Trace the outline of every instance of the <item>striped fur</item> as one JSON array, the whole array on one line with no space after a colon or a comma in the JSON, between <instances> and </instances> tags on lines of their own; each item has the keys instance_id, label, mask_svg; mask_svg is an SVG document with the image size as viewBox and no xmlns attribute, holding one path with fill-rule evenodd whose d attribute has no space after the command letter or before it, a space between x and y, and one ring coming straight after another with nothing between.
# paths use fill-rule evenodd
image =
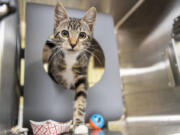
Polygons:
<instances>
[{"instance_id":1,"label":"striped fur","mask_svg":"<svg viewBox=\"0 0 180 135\"><path fill-rule=\"evenodd\" d=\"M82 19L68 17L67 13L62 4L58 3L55 9L55 15L54 36L53 41L50 43L53 48L51 48L52 52L48 62L49 64L48 71L51 77L59 84L60 84L66 88L75 90L74 106L74 110L73 119L74 129L80 125L83 125L85 122L86 101L88 93L87 70L88 65L90 56L92 55L92 51L94 46L92 43L93 37L93 28L96 16L96 12L95 8L90 8Z\"/></svg>"}]
</instances>

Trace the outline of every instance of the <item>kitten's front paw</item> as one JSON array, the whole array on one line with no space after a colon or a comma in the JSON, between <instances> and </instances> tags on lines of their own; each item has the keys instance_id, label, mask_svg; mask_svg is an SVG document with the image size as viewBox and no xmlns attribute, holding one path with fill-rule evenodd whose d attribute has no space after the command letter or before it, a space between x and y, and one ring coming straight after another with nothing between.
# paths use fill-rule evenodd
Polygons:
<instances>
[{"instance_id":1,"label":"kitten's front paw","mask_svg":"<svg viewBox=\"0 0 180 135\"><path fill-rule=\"evenodd\" d=\"M88 127L84 125L81 125L77 127L74 129L74 134L88 134Z\"/></svg>"}]
</instances>

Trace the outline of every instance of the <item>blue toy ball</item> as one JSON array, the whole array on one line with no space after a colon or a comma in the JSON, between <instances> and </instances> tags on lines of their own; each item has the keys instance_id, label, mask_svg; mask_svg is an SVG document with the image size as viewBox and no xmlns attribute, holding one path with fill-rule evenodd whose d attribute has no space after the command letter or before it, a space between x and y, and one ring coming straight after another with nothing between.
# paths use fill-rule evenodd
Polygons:
<instances>
[{"instance_id":1,"label":"blue toy ball","mask_svg":"<svg viewBox=\"0 0 180 135\"><path fill-rule=\"evenodd\" d=\"M101 129L104 125L104 119L101 115L97 114L94 114L94 116L93 114L89 120L90 126L94 129Z\"/></svg>"}]
</instances>

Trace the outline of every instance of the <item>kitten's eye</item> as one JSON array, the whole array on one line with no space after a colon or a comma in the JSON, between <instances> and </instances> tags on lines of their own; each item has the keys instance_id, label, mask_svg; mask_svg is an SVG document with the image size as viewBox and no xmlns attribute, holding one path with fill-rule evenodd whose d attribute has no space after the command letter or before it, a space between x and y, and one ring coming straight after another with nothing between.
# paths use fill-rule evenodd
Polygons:
<instances>
[{"instance_id":1,"label":"kitten's eye","mask_svg":"<svg viewBox=\"0 0 180 135\"><path fill-rule=\"evenodd\" d=\"M62 36L68 38L69 36L69 32L67 30L63 30L61 33Z\"/></svg>"},{"instance_id":2,"label":"kitten's eye","mask_svg":"<svg viewBox=\"0 0 180 135\"><path fill-rule=\"evenodd\" d=\"M86 33L84 32L80 32L79 37L81 39L85 39L86 37Z\"/></svg>"}]
</instances>

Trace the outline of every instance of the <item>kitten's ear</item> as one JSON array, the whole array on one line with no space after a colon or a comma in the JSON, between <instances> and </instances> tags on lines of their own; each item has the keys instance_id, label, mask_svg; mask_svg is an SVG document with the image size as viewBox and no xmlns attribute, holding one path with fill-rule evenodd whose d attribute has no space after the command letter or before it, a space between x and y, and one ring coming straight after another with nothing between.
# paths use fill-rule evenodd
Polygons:
<instances>
[{"instance_id":1,"label":"kitten's ear","mask_svg":"<svg viewBox=\"0 0 180 135\"><path fill-rule=\"evenodd\" d=\"M64 19L69 19L68 15L63 5L61 5L63 4L58 1L56 5L55 12L55 27L57 27L61 21L66 20Z\"/></svg>"},{"instance_id":2,"label":"kitten's ear","mask_svg":"<svg viewBox=\"0 0 180 135\"><path fill-rule=\"evenodd\" d=\"M92 31L96 20L96 8L95 7L91 7L87 12L83 18L81 19L87 23L91 31Z\"/></svg>"}]
</instances>

